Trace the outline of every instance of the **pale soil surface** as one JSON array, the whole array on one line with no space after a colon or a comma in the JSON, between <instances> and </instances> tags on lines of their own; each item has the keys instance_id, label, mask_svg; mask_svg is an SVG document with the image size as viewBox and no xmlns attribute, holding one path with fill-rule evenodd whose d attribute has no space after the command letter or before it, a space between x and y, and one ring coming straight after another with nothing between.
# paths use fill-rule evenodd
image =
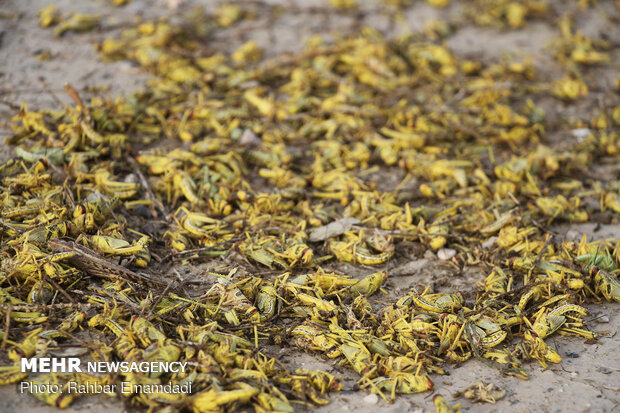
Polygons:
<instances>
[{"instance_id":1,"label":"pale soil surface","mask_svg":"<svg viewBox=\"0 0 620 413\"><path fill-rule=\"evenodd\" d=\"M43 0L5 0L0 2L0 12L9 17L0 19L0 139L9 135L8 123L22 101L28 102L29 108L56 107L71 102L63 90L64 83L69 82L85 97L100 95L114 96L144 87L148 77L128 62L104 63L99 60L94 44L119 32L122 26L132 22L139 16L146 20L161 16L177 18L197 3L213 8L216 1L134 0L123 8L114 8L109 1L99 0L86 1L58 0L53 3L63 12L101 13L103 17L100 29L80 34L69 33L60 38L53 37L50 30L39 27L36 14L38 10L51 2ZM552 79L557 75L555 63L543 54L550 41L557 36L557 29L545 21L530 22L524 29L502 31L475 27L459 20L462 5L454 4L440 11L419 0L404 12L404 20L392 21L375 1L360 1L363 5L355 15L330 9L323 0L269 1L249 2L255 10L255 18L219 32L212 40L214 50L229 51L251 38L266 49L267 57L298 51L306 37L314 33L332 36L337 32L348 33L363 25L371 26L389 35L400 34L403 30L420 31L428 21L440 18L459 23L458 28L447 40L448 46L460 56L492 61L509 55L518 60L529 55L544 77ZM480 380L497 384L507 390L507 396L496 405L475 404L460 398L464 411L571 412L605 412L620 411L620 320L618 304L594 304L589 306L588 327L601 335L595 344L586 344L583 339L555 336L548 341L563 356L563 362L544 371L536 362L528 366L529 382L505 376L474 359L457 368L448 367L450 375L442 377L434 376L435 392L447 396ZM317 410L323 412L395 412L432 410L432 394L401 396L392 404L371 400L366 391L355 391L355 375L329 361L305 353L284 351L279 358L292 366L315 367L342 374L346 385L341 393L331 395L332 403ZM613 2L602 0L597 7L579 13L576 23L588 36L602 35L613 41L620 42L620 11ZM473 268L457 280L439 267L431 266L431 270L408 276L390 278L386 288L392 294L416 284L433 283L464 289L473 282L482 280L485 275ZM0 386L0 412L48 412L54 410L29 395L20 395L16 386ZM98 396L80 399L66 411L79 412L119 412L127 410L120 400ZM620 226L614 225L600 226L593 224L557 227L556 231L574 238L583 232L593 239L620 238ZM617 49L612 64L594 71L592 76L600 91L611 87L612 79L620 73ZM570 108L571 116L589 118L588 108L599 103L595 87L580 109ZM567 108L556 102L544 105L550 119ZM613 161L599 173L619 175L618 162ZM51 51L51 61L39 61L35 56L45 50ZM13 150L1 144L0 157L6 158ZM566 136L553 137L553 143L562 144ZM554 4L556 11L562 9L562 0ZM106 86L107 90L91 88Z\"/></svg>"}]
</instances>

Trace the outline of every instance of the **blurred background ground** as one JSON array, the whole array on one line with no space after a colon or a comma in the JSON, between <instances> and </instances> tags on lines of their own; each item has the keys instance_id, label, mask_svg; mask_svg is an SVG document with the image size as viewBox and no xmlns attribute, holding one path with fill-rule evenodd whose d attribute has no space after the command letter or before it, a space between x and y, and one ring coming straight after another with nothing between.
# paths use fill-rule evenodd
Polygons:
<instances>
[{"instance_id":1,"label":"blurred background ground","mask_svg":"<svg viewBox=\"0 0 620 413\"><path fill-rule=\"evenodd\" d=\"M0 138L2 142L10 133L10 119L25 101L31 109L60 107L71 102L62 87L68 81L86 98L97 95L112 97L144 87L149 76L128 62L102 63L93 45L119 33L123 26L142 20L164 17L180 22L183 15L199 4L213 11L217 6L217 1L134 0L119 9L106 0L75 1L58 0L53 3L63 12L97 13L102 15L102 24L97 30L54 37L51 31L38 26L37 11L51 3L43 0L3 0L0 4ZM251 38L265 49L266 58L299 51L308 36L318 33L331 38L370 26L391 37L407 31L420 33L431 20L442 19L452 23L455 30L444 41L459 56L490 62L510 56L518 61L529 55L541 78L551 80L563 75L557 63L543 53L558 33L552 19L528 22L524 28L505 30L477 27L462 17L469 1L454 1L446 8L438 9L422 1L414 1L397 20L389 15L379 1L359 1L360 5L355 11L336 11L323 0L251 0L237 2L252 11L254 17L219 31L209 38L209 47L216 51L230 52ZM496 405L475 405L462 399L464 411L620 412L620 362L618 330L620 326L617 304L590 305L589 327L602 335L596 344L585 344L583 339L558 336L549 340L565 360L545 371L534 362L527 367L531 377L529 381L506 377L474 360L456 368L449 368L449 376L435 378L436 392L447 396L479 380L491 382L507 389L507 396ZM617 48L620 43L620 9L615 1L599 1L596 6L576 12L576 26L588 36L607 39L616 45L611 64L587 70L586 77L591 92L579 104L568 107L557 101L537 102L545 107L550 122L558 115L589 118L592 109L605 104L605 91L612 89L613 78L620 73L620 61ZM347 390L332 396L332 403L318 410L326 412L391 412L432 410L432 394L401 396L392 405L368 396L367 392ZM16 386L0 386L0 412L46 412L54 410L30 396L19 394ZM620 238L620 227L591 224L565 226L555 229L562 235L576 236L584 232L594 239ZM102 397L88 397L75 402L68 411L119 412L127 408L118 400ZM315 367L334 370L329 362L301 352L284 352L280 357L292 366ZM574 6L574 2L550 1L551 16L556 16ZM598 173L620 175L617 159L599 167ZM406 289L412 277L391 279L389 287ZM5 159L12 154L12 149L1 143L0 157ZM547 144L561 144L567 136L549 136ZM345 389L352 389L355 377L345 372ZM47 50L51 59L42 62L36 57Z\"/></svg>"}]
</instances>

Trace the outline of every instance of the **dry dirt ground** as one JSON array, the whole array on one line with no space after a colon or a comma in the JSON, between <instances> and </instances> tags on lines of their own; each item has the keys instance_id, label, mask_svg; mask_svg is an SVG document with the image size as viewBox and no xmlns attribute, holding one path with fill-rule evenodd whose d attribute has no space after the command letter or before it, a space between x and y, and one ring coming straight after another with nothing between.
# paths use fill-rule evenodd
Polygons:
<instances>
[{"instance_id":1,"label":"dry dirt ground","mask_svg":"<svg viewBox=\"0 0 620 413\"><path fill-rule=\"evenodd\" d=\"M73 0L55 0L55 5L63 12L99 13L103 16L101 28L82 34L70 33L58 39L37 24L37 11L51 2L44 0L1 0L0 8L0 142L10 133L8 123L23 100L33 109L71 103L63 91L64 83L69 82L85 97L95 94L112 96L133 91L144 86L149 77L127 62L102 63L93 47L98 42L117 33L121 27L139 17L146 19L164 16L176 19L197 3L214 9L216 1L150 0L134 0L122 8L114 8L108 0L77 1ZM221 31L213 40L213 49L230 50L250 39L256 40L269 56L298 51L307 36L314 33L332 36L337 32L348 33L366 24L391 36L405 31L421 31L428 21L439 18L458 23L458 28L446 41L456 55L491 61L510 55L517 59L530 56L542 75L552 79L557 74L553 62L542 53L558 32L549 22L530 22L525 28L514 30L480 29L461 19L462 3L454 0L448 8L439 10L422 1L415 1L404 13L403 19L396 21L388 17L378 2L360 0L361 6L356 13L335 12L322 0L268 0L239 2L255 10L255 18ZM618 304L590 305L589 327L602 337L594 344L585 344L583 340L559 336L549 340L565 360L545 370L533 363L528 366L529 382L502 375L474 359L457 368L448 368L450 375L435 378L435 392L447 396L480 380L497 384L507 390L507 396L496 405L480 405L461 399L464 411L571 412L605 412L620 411L620 320ZM325 361L308 354L286 352L281 359L292 365L336 371L345 376L345 390L332 396L332 403L317 410L323 412L395 412L432 410L432 394L423 394L398 397L393 404L367 397L369 393L354 390L355 377ZM599 0L597 6L578 13L576 23L588 36L603 37L620 43L620 10L614 1ZM28 395L20 395L16 386L0 387L0 412L48 412L54 410ZM612 64L590 72L590 84L595 84L587 104L596 105L601 90L610 90L613 78L620 73L617 51ZM583 232L595 239L620 238L620 226L585 225L558 227L557 232L573 237ZM79 399L68 411L119 412L126 410L119 400L101 397ZM386 287L394 290L407 289L411 284L423 281L416 276L392 278ZM551 8L557 13L574 6L574 2L554 1ZM473 273L465 279L453 281L463 284L481 280L484 275ZM547 108L550 119L565 108L558 104ZM50 61L39 61L36 55L48 49L51 55ZM13 150L0 143L0 156L5 159ZM616 161L602 173L619 174ZM588 117L588 106L573 114Z\"/></svg>"}]
</instances>

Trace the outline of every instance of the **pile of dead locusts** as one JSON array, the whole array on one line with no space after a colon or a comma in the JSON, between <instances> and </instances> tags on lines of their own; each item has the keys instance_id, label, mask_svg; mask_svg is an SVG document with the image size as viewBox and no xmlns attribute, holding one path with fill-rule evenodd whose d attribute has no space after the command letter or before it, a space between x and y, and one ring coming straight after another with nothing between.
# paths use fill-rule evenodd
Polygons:
<instances>
[{"instance_id":1,"label":"pile of dead locusts","mask_svg":"<svg viewBox=\"0 0 620 413\"><path fill-rule=\"evenodd\" d=\"M398 394L433 390L432 376L443 374L446 365L476 358L506 374L528 379L522 362L559 363L562 358L545 340L554 333L598 339L584 324L584 302L620 301L620 285L615 277L620 260L618 242L565 242L548 228L559 222L617 222L620 211L620 183L595 174L591 166L620 152L620 106L601 108L592 113L590 123L560 118L551 128L580 135L561 151L543 143L548 135L545 112L533 102L544 97L569 105L589 92L580 71L588 64L605 64L611 45L576 34L568 17L559 20L561 36L552 53L570 68L558 81L543 83L527 61L485 64L459 59L442 44L411 35L388 41L372 29L330 45L315 37L300 54L265 60L252 40L228 55L204 51L201 36L213 29L220 14L176 27L162 20L142 24L97 46L104 60L129 59L155 75L145 91L111 101L96 98L84 103L74 88L66 87L76 106L31 113L25 104L15 118L15 157L0 166L1 220L0 316L5 326L0 336L4 367L0 367L0 383L129 383L145 385L192 382L192 394L145 393L120 395L132 405L199 412L219 411L250 403L258 411L293 411L296 406L328 404L328 392L342 389L342 380L323 370L291 369L268 353L275 347L304 350L356 371L359 387L391 401ZM435 252L458 272L468 265L480 268L480 282L467 292L415 290L392 299L397 280L389 271L415 258L407 250L414 244ZM71 355L99 361L184 361L190 367L183 373L72 374L29 375L20 372L20 358ZM67 407L76 395L39 393L36 397L58 407ZM239 17L235 8L221 10L229 25ZM346 275L336 269L343 260L356 270Z\"/></svg>"}]
</instances>

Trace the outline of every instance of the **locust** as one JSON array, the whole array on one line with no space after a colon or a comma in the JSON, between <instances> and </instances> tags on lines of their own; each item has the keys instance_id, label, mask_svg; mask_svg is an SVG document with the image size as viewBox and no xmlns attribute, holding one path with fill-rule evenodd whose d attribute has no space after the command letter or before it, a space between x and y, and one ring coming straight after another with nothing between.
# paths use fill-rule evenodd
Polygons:
<instances>
[{"instance_id":1,"label":"locust","mask_svg":"<svg viewBox=\"0 0 620 413\"><path fill-rule=\"evenodd\" d=\"M165 283L154 279L148 276L139 274L113 263L109 262L92 250L84 246L74 243L55 239L48 241L48 245L58 253L65 252L70 252L75 254L68 260L81 270L91 275L98 277L123 279L129 282L137 283L138 285L143 284L156 290L162 290L166 287Z\"/></svg>"},{"instance_id":2,"label":"locust","mask_svg":"<svg viewBox=\"0 0 620 413\"><path fill-rule=\"evenodd\" d=\"M286 351L305 352L353 375L359 388L391 401L405 393L431 392L448 365L478 360L501 373L527 380L531 359L544 367L562 360L553 343L565 334L596 341L586 312L603 300L619 301L620 241L563 236L559 229L574 223L615 223L620 211L620 182L598 170L620 154L620 107L610 82L596 82L591 67L613 63L613 41L574 28L587 1L568 13L550 9L542 1L471 1L461 7L470 24L512 30L541 18L554 21L557 39L544 50L559 69L552 80L537 73L530 59L499 57L491 64L475 58L465 59L443 39L461 26L434 21L420 33L388 36L368 27L328 41L311 35L305 47L286 56L270 57L253 38L222 54L217 43L200 41L243 29L241 22L272 11L240 2L191 11L188 17L126 22L95 46L101 62L122 61L151 76L148 90L108 99L92 88L87 100L75 86L64 86L72 104L34 111L26 102L15 111L7 141L14 153L0 164L0 320L0 352L8 364L0 369L0 384L46 379L64 389L68 382L143 385L192 382L192 394L147 393L122 395L135 409L206 412L248 409L289 412L329 403L329 393L341 390L344 383L330 372L294 368ZM153 372L57 375L34 378L17 370L20 359L46 356L76 346L94 361L184 362L188 370L168 375ZM100 15L67 15L50 5L38 13L41 30L88 41L77 33L97 27ZM333 0L312 11L351 13L356 1ZM42 402L66 408L78 395L39 393ZM408 16L408 1L397 0L385 8L386 19ZM438 412L459 411L438 394L433 401ZM563 108L548 121L544 110L553 101ZM583 112L593 93L603 104ZM428 0L431 7L446 7L447 0ZM567 145L558 145L553 136L567 137Z\"/></svg>"}]
</instances>

